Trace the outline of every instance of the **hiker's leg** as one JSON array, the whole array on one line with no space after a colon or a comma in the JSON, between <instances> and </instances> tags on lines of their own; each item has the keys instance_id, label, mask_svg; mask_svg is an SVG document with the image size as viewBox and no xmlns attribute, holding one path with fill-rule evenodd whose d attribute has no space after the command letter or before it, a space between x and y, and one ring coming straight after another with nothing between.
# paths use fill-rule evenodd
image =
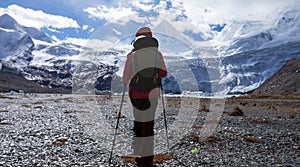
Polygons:
<instances>
[{"instance_id":1,"label":"hiker's leg","mask_svg":"<svg viewBox=\"0 0 300 167\"><path fill-rule=\"evenodd\" d=\"M132 98L130 99L133 107L134 122L134 126L133 131L134 131L134 135L137 136L141 137L142 135L144 115L144 113L143 111L147 110L150 106L151 105L148 99L136 99Z\"/></svg>"},{"instance_id":2,"label":"hiker's leg","mask_svg":"<svg viewBox=\"0 0 300 167\"><path fill-rule=\"evenodd\" d=\"M141 147L140 146L139 155L143 156L141 158L137 158L136 161L138 163L142 163L149 164L153 162L154 155L153 157L154 151L154 119L153 121L145 122L143 122L143 129L142 136L140 137L135 137L135 141L137 141Z\"/></svg>"},{"instance_id":3,"label":"hiker's leg","mask_svg":"<svg viewBox=\"0 0 300 167\"><path fill-rule=\"evenodd\" d=\"M154 99L132 99L132 104L135 105L134 109L134 115L135 119L134 124L134 131L135 135L133 143L134 153L141 156L141 158L136 158L136 162L139 163L152 163L154 150L153 148L154 144L154 119L155 113L157 106L157 98L152 98Z\"/></svg>"},{"instance_id":4,"label":"hiker's leg","mask_svg":"<svg viewBox=\"0 0 300 167\"><path fill-rule=\"evenodd\" d=\"M148 99L134 99L132 98L130 99L133 107L134 121L134 125L133 132L134 130L133 146L133 150L135 155L143 156L142 151L143 144L142 146L142 140L144 131L143 128L144 128L143 115L143 111L150 107L150 103Z\"/></svg>"},{"instance_id":5,"label":"hiker's leg","mask_svg":"<svg viewBox=\"0 0 300 167\"><path fill-rule=\"evenodd\" d=\"M151 153L151 155L147 156L145 156L141 158L144 163L149 164L151 163L152 164L154 156L154 122L155 114L158 102L158 99L156 98L150 98L151 106L148 111L149 113L150 111L150 115L153 120L148 122L146 122L144 123L144 127L145 131L144 136L149 136L149 140L146 140L147 143L144 144L148 145L152 147L147 149L149 149L149 153Z\"/></svg>"}]
</instances>

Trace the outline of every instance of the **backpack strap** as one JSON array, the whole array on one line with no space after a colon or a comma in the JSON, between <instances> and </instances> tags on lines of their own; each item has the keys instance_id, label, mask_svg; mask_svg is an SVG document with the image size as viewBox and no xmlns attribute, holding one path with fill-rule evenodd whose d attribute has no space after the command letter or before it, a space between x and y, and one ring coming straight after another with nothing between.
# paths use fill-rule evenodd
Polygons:
<instances>
[{"instance_id":1,"label":"backpack strap","mask_svg":"<svg viewBox=\"0 0 300 167\"><path fill-rule=\"evenodd\" d=\"M136 63L137 61L137 57L136 59L137 55L136 57L135 52L136 52L133 48L132 53L132 62L133 74L135 75L137 71L139 68L138 67L138 63Z\"/></svg>"},{"instance_id":2,"label":"backpack strap","mask_svg":"<svg viewBox=\"0 0 300 167\"><path fill-rule=\"evenodd\" d=\"M135 84L137 84L139 81L139 77L141 76L138 75L138 71L136 71L140 68L138 68L137 57L134 53L136 52L134 50L132 53L132 62L133 74L133 78L132 78Z\"/></svg>"}]
</instances>

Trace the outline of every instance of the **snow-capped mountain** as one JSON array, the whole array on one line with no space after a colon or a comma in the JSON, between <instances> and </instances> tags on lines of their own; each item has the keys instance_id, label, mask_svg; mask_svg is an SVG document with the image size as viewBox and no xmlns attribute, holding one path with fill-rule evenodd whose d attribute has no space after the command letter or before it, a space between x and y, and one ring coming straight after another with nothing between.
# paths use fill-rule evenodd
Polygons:
<instances>
[{"instance_id":1,"label":"snow-capped mountain","mask_svg":"<svg viewBox=\"0 0 300 167\"><path fill-rule=\"evenodd\" d=\"M24 76L28 79L34 81L43 86L51 88L59 88L72 89L73 75L75 67L78 61L78 55L84 51L88 53L92 53L92 57L103 53L95 52L90 52L90 49L79 46L74 44L57 41L52 40L50 37L41 31L35 28L20 26L13 18L6 14L5 14L0 17L0 59L6 64L16 68L21 71ZM96 76L96 80L104 76L108 73L114 73L109 71L111 66L98 62L99 69ZM102 91L102 88L98 89Z\"/></svg>"},{"instance_id":2,"label":"snow-capped mountain","mask_svg":"<svg viewBox=\"0 0 300 167\"><path fill-rule=\"evenodd\" d=\"M7 29L16 31L27 35L34 39L35 39L51 43L53 40L48 36L44 33L35 28L31 27L27 27L23 26L18 23L10 16L7 14L5 14L0 17L0 27L4 29Z\"/></svg>"},{"instance_id":3,"label":"snow-capped mountain","mask_svg":"<svg viewBox=\"0 0 300 167\"><path fill-rule=\"evenodd\" d=\"M211 41L204 37L202 41L194 41L185 33L180 31L168 21L163 20L153 28L155 36L158 40L166 62L169 74L163 81L164 91L170 93L178 93L187 91L208 94L241 93L252 91L274 73L290 58L300 58L300 13L297 7L291 7L271 16L273 20L263 21L235 21L229 24ZM14 19L7 15L2 15L0 19L0 58L11 65L20 69L25 77L47 87L60 87L72 89L74 93L94 93L98 91L106 91L111 89L115 92L122 90L120 81L127 54L130 50L129 44L133 37L129 34L123 34L129 29L133 31L141 24L132 22L131 26L114 23L102 28L93 36L107 37L114 33L121 38L119 43L106 50L101 51L93 49L59 41L54 41L44 33L37 29L21 26Z\"/></svg>"},{"instance_id":4,"label":"snow-capped mountain","mask_svg":"<svg viewBox=\"0 0 300 167\"><path fill-rule=\"evenodd\" d=\"M32 60L33 56L31 53L32 50L34 45L32 40L30 36L24 31L23 31L21 26L12 18L8 15L4 15L0 17L0 50L1 50L0 54L0 58L6 61L15 66L17 66L21 68L27 66L31 60Z\"/></svg>"},{"instance_id":5,"label":"snow-capped mountain","mask_svg":"<svg viewBox=\"0 0 300 167\"><path fill-rule=\"evenodd\" d=\"M247 92L256 88L274 73L288 60L292 58L300 58L300 17L299 5L297 6L289 7L286 9L281 11L276 15L269 16L266 21L261 21L251 22L247 21L241 22L234 22L226 26L220 34L213 40L218 49L219 53L222 58L221 81L227 84L227 92Z\"/></svg>"},{"instance_id":6,"label":"snow-capped mountain","mask_svg":"<svg viewBox=\"0 0 300 167\"><path fill-rule=\"evenodd\" d=\"M33 40L40 40L50 43L54 41L44 33L35 28L23 26L16 22L12 17L7 14L5 14L0 17L0 50L1 50L0 54L0 58L12 65L12 66L17 67L20 69L27 67L31 61L34 57L32 53L34 49L34 44Z\"/></svg>"},{"instance_id":7,"label":"snow-capped mountain","mask_svg":"<svg viewBox=\"0 0 300 167\"><path fill-rule=\"evenodd\" d=\"M300 5L296 6L292 6L280 11L281 12L274 13L263 20L257 21L234 21L226 26L222 31L213 41L218 48L219 51L225 56L236 54L247 51L254 50L262 49L266 48L273 47L289 42L299 41L300 37L300 33L299 29L300 25Z\"/></svg>"}]
</instances>

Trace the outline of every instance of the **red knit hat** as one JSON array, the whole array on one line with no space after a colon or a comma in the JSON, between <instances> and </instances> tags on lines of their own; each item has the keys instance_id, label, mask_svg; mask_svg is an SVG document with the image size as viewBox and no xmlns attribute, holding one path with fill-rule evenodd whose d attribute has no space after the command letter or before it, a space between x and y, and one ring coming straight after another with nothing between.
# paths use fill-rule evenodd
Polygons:
<instances>
[{"instance_id":1,"label":"red knit hat","mask_svg":"<svg viewBox=\"0 0 300 167\"><path fill-rule=\"evenodd\" d=\"M140 27L136 33L136 37L143 35L148 37L152 37L152 33L150 28L148 27L141 27L141 29Z\"/></svg>"}]
</instances>

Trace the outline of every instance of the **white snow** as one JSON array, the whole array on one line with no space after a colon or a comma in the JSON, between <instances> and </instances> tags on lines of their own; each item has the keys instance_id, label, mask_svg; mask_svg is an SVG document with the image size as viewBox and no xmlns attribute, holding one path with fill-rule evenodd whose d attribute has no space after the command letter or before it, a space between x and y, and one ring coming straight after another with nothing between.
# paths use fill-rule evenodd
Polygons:
<instances>
[{"instance_id":1,"label":"white snow","mask_svg":"<svg viewBox=\"0 0 300 167\"><path fill-rule=\"evenodd\" d=\"M7 32L15 32L15 30L3 28L0 27L0 30Z\"/></svg>"},{"instance_id":2,"label":"white snow","mask_svg":"<svg viewBox=\"0 0 300 167\"><path fill-rule=\"evenodd\" d=\"M254 50L272 47L277 46L284 43L296 41L300 41L300 4L295 6L290 6L284 9L275 12L263 20L257 21L251 21L247 20L241 21L234 21L225 26L221 33L215 38L212 41L219 50L225 56L231 55L250 50ZM250 43L250 45L246 44Z\"/></svg>"},{"instance_id":3,"label":"white snow","mask_svg":"<svg viewBox=\"0 0 300 167\"><path fill-rule=\"evenodd\" d=\"M219 94L231 92L246 92L254 89L281 67L287 59L293 57L300 58L300 14L299 7L295 7L291 6L281 11L274 13L264 20L256 21L234 21L226 25L222 32L219 33L217 37L210 41L195 41L174 27L169 22L165 20L157 24L153 29L154 35L159 41L159 48L165 59L169 75L175 77L177 83L183 91L192 91L200 94L205 91L198 89L205 84L212 94ZM82 76L87 76L93 79L97 78L99 70L96 66L103 65L118 67L120 69L115 73L121 78L127 54L133 48L129 44L132 40L130 35L123 39L129 32L135 32L135 28L139 25L130 25L130 27L118 27L117 24L112 24L97 31L94 35L100 37L92 38L88 42L96 46L86 49L73 44L66 43L66 41L50 42L40 39L32 39L35 47L35 51L32 51L33 59L29 64L36 66L53 66L57 60L76 60L85 61L76 72L82 72ZM9 47L5 47L7 41L13 41L27 34L25 31L18 32L14 29L10 29L0 26L0 58L6 60L15 60L19 57L11 57L17 52L19 56L26 52L32 43L28 41L21 46L16 50L9 50ZM175 91L176 87L173 83L168 85L167 89ZM117 39L111 38L105 41L112 33ZM91 79L86 83L92 83ZM93 42L97 39L98 43Z\"/></svg>"}]
</instances>

